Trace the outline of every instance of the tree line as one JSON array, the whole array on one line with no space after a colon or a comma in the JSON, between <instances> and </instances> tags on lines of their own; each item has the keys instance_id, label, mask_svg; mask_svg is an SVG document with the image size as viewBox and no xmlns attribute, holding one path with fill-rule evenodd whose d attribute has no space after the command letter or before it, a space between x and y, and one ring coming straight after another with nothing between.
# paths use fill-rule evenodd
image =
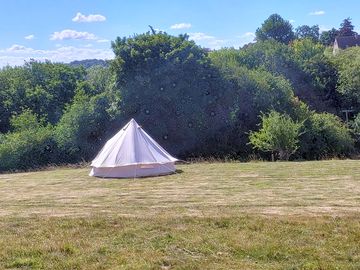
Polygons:
<instances>
[{"instance_id":1,"label":"tree line","mask_svg":"<svg viewBox=\"0 0 360 270\"><path fill-rule=\"evenodd\" d=\"M316 27L300 27L294 32L290 23L275 14L269 17L256 32L257 41L238 49L228 48L210 51L197 45L186 35L172 36L164 32L149 32L129 37L118 37L111 44L116 58L108 63L87 60L87 68L78 64L70 65L58 63L30 61L19 67L5 67L0 70L0 171L29 169L52 164L74 163L91 160L109 138L131 118L135 118L157 141L173 154L181 158L200 157L234 158L244 160L256 157L267 159L315 159L352 156L359 151L360 115L360 83L359 79L360 48L354 47L333 55L327 43L323 43ZM345 108L352 108L354 115L349 123L343 123L341 110ZM337 33L342 31L344 21ZM90 65L91 61L101 65Z\"/></svg>"},{"instance_id":2,"label":"tree line","mask_svg":"<svg viewBox=\"0 0 360 270\"><path fill-rule=\"evenodd\" d=\"M297 27L294 32L292 24L288 21L284 19L278 14L272 14L256 31L256 40L261 41L272 39L282 43L288 44L296 39L311 39L312 41L320 43L325 46L329 46L332 45L336 37L343 36L356 36L358 33L354 31L354 26L351 21L351 18L345 18L340 25L339 29L334 28L320 32L320 27L317 25L310 26L308 25L301 25Z\"/></svg>"}]
</instances>

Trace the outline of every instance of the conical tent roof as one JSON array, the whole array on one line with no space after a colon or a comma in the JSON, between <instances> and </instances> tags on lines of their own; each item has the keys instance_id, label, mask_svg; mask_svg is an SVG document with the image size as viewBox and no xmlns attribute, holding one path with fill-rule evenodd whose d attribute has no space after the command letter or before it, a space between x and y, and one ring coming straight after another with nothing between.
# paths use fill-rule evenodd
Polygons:
<instances>
[{"instance_id":1,"label":"conical tent roof","mask_svg":"<svg viewBox=\"0 0 360 270\"><path fill-rule=\"evenodd\" d=\"M177 161L178 159L174 158L143 130L134 119L131 119L118 133L109 140L106 143L94 160L92 161L91 166L99 168L104 167L113 167L143 164L163 164Z\"/></svg>"}]
</instances>

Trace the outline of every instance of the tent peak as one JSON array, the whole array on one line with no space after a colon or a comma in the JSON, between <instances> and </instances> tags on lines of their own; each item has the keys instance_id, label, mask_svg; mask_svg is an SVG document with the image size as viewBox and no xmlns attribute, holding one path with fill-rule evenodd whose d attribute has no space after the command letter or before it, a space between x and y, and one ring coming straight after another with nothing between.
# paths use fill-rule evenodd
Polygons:
<instances>
[{"instance_id":1,"label":"tent peak","mask_svg":"<svg viewBox=\"0 0 360 270\"><path fill-rule=\"evenodd\" d=\"M142 126L138 124L134 118L130 118L132 119L128 122L131 123L134 125L136 125L134 126L138 128L138 129L142 128Z\"/></svg>"},{"instance_id":2,"label":"tent peak","mask_svg":"<svg viewBox=\"0 0 360 270\"><path fill-rule=\"evenodd\" d=\"M136 126L134 127L138 127L139 129L140 126L135 120L134 118L129 119L131 120L121 129L126 130L129 126L131 124Z\"/></svg>"}]
</instances>

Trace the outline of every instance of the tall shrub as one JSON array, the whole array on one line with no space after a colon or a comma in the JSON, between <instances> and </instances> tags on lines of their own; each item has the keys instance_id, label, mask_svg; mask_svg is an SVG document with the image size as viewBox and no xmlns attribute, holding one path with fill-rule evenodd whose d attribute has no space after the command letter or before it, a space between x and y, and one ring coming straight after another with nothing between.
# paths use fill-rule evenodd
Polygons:
<instances>
[{"instance_id":1,"label":"tall shrub","mask_svg":"<svg viewBox=\"0 0 360 270\"><path fill-rule=\"evenodd\" d=\"M68 105L63 115L55 129L55 138L59 148L62 153L62 162L77 162L83 160L88 160L93 157L102 145L103 143L104 135L109 125L109 117L106 110L108 107L109 102L106 95L99 95L91 98L80 90L77 94L72 103Z\"/></svg>"},{"instance_id":2,"label":"tall shrub","mask_svg":"<svg viewBox=\"0 0 360 270\"><path fill-rule=\"evenodd\" d=\"M289 116L285 114L281 114L275 111L271 111L268 115L262 115L261 119L262 121L260 130L255 132L250 132L249 139L254 148L262 151L275 153L280 160L288 160L291 155L294 154L299 147L299 139L300 131L302 127L302 123L294 122Z\"/></svg>"},{"instance_id":3,"label":"tall shrub","mask_svg":"<svg viewBox=\"0 0 360 270\"><path fill-rule=\"evenodd\" d=\"M38 120L38 116L34 114L30 111L26 110L22 114L12 117L11 121L14 132L3 135L0 144L0 171L18 170L18 169L22 170L31 168L35 168L57 162L57 147L53 137L53 127L50 125L46 125Z\"/></svg>"},{"instance_id":4,"label":"tall shrub","mask_svg":"<svg viewBox=\"0 0 360 270\"><path fill-rule=\"evenodd\" d=\"M312 113L310 117L304 123L305 132L301 137L300 148L299 155L306 159L319 159L323 158L347 156L354 150L354 142L349 129L337 116L327 113Z\"/></svg>"},{"instance_id":5,"label":"tall shrub","mask_svg":"<svg viewBox=\"0 0 360 270\"><path fill-rule=\"evenodd\" d=\"M173 154L179 155L192 154L195 147L212 135L214 131L226 125L228 118L228 106L224 103L226 99L226 83L221 77L217 69L212 66L205 50L198 46L185 35L176 37L163 33L153 34L148 33L128 38L118 38L111 44L116 57L111 68L116 72L116 81L117 89L121 94L122 124L133 117L146 129L151 130L151 135L162 145Z\"/></svg>"}]
</instances>

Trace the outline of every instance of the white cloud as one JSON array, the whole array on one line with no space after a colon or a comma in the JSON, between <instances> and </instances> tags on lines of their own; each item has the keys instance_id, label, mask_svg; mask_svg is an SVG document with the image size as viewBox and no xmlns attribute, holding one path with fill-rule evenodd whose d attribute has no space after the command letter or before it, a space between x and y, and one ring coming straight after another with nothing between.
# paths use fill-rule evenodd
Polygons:
<instances>
[{"instance_id":1,"label":"white cloud","mask_svg":"<svg viewBox=\"0 0 360 270\"><path fill-rule=\"evenodd\" d=\"M314 11L309 13L309 15L314 16L320 16L325 14L325 11L321 10L319 11Z\"/></svg>"},{"instance_id":2,"label":"white cloud","mask_svg":"<svg viewBox=\"0 0 360 270\"><path fill-rule=\"evenodd\" d=\"M172 29L187 29L191 28L192 25L189 23L180 23L172 25L169 27Z\"/></svg>"},{"instance_id":3,"label":"white cloud","mask_svg":"<svg viewBox=\"0 0 360 270\"><path fill-rule=\"evenodd\" d=\"M295 23L296 21L294 19L290 19L289 22L291 23Z\"/></svg>"},{"instance_id":4,"label":"white cloud","mask_svg":"<svg viewBox=\"0 0 360 270\"><path fill-rule=\"evenodd\" d=\"M254 42L256 36L255 33L251 32L247 32L241 35L237 36L237 39L232 41L231 44L231 46L236 48L244 46L244 45L249 43Z\"/></svg>"},{"instance_id":5,"label":"white cloud","mask_svg":"<svg viewBox=\"0 0 360 270\"><path fill-rule=\"evenodd\" d=\"M31 40L35 38L36 37L32 34L28 35L24 37L26 40Z\"/></svg>"},{"instance_id":6,"label":"white cloud","mask_svg":"<svg viewBox=\"0 0 360 270\"><path fill-rule=\"evenodd\" d=\"M214 40L209 40L208 43L209 47L213 49L220 49L220 48L225 46L228 41L227 40L219 39L212 39Z\"/></svg>"},{"instance_id":7,"label":"white cloud","mask_svg":"<svg viewBox=\"0 0 360 270\"><path fill-rule=\"evenodd\" d=\"M219 49L222 47L226 46L228 40L220 39L214 36L209 35L201 32L197 32L193 33L189 33L189 39L193 40L194 41L198 44L204 47L212 49Z\"/></svg>"},{"instance_id":8,"label":"white cloud","mask_svg":"<svg viewBox=\"0 0 360 270\"><path fill-rule=\"evenodd\" d=\"M0 67L8 65L22 65L26 61L33 59L41 61L48 60L55 62L62 62L67 63L75 60L94 59L111 59L115 57L111 49L98 49L96 48L82 47L64 46L49 50L42 50L30 48L21 45L15 44L9 48L5 49L0 49Z\"/></svg>"},{"instance_id":9,"label":"white cloud","mask_svg":"<svg viewBox=\"0 0 360 270\"><path fill-rule=\"evenodd\" d=\"M50 40L64 40L71 39L90 40L96 40L97 38L94 34L87 32L79 32L75 30L67 29L66 29L59 32L55 32L51 35Z\"/></svg>"},{"instance_id":10,"label":"white cloud","mask_svg":"<svg viewBox=\"0 0 360 270\"><path fill-rule=\"evenodd\" d=\"M105 21L106 19L106 17L102 15L98 14L90 14L87 16L79 12L78 12L74 18L73 17L72 21L77 22L98 22Z\"/></svg>"},{"instance_id":11,"label":"white cloud","mask_svg":"<svg viewBox=\"0 0 360 270\"><path fill-rule=\"evenodd\" d=\"M13 45L9 48L6 49L6 51L11 52L15 52L22 51L26 50L26 47L22 45L15 44Z\"/></svg>"},{"instance_id":12,"label":"white cloud","mask_svg":"<svg viewBox=\"0 0 360 270\"><path fill-rule=\"evenodd\" d=\"M189 34L189 38L193 40L198 44L205 47L212 49L219 49L223 47L231 47L238 48L244 46L244 45L249 43L254 42L255 36L256 35L252 32L246 32L246 33L234 37L229 39L220 39L216 37L202 33L191 33Z\"/></svg>"},{"instance_id":13,"label":"white cloud","mask_svg":"<svg viewBox=\"0 0 360 270\"><path fill-rule=\"evenodd\" d=\"M197 41L206 40L215 39L215 37L213 36L211 36L201 32L196 32L194 33L189 33L189 38L192 40Z\"/></svg>"},{"instance_id":14,"label":"white cloud","mask_svg":"<svg viewBox=\"0 0 360 270\"><path fill-rule=\"evenodd\" d=\"M96 41L99 43L106 43L111 41L107 39L106 39L100 39Z\"/></svg>"},{"instance_id":15,"label":"white cloud","mask_svg":"<svg viewBox=\"0 0 360 270\"><path fill-rule=\"evenodd\" d=\"M250 38L254 39L255 38L255 34L252 32L247 32L244 34L237 37L242 38Z\"/></svg>"},{"instance_id":16,"label":"white cloud","mask_svg":"<svg viewBox=\"0 0 360 270\"><path fill-rule=\"evenodd\" d=\"M42 54L46 52L47 51L41 50L37 50L32 48L26 47L22 45L15 44L10 47L2 50L0 50L0 55L14 55L33 54Z\"/></svg>"}]
</instances>

